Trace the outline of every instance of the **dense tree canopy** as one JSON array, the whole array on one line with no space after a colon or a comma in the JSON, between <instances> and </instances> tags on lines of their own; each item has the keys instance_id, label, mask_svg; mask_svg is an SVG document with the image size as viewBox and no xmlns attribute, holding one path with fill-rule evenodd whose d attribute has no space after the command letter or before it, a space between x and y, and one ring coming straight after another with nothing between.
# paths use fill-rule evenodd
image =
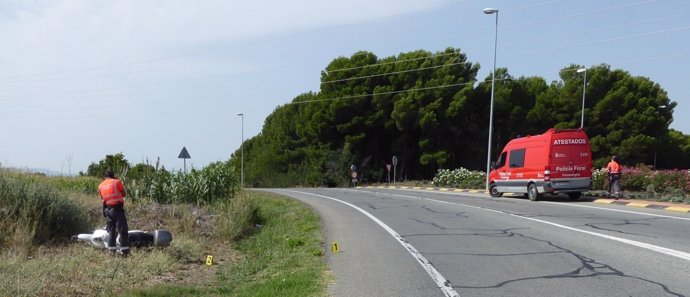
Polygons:
<instances>
[{"instance_id":1,"label":"dense tree canopy","mask_svg":"<svg viewBox=\"0 0 690 297\"><path fill-rule=\"evenodd\" d=\"M491 75L480 82L476 79L480 65L468 61L466 56L459 49L449 48L441 52L415 51L381 59L369 52L358 52L348 58L340 57L333 60L321 74L320 92L300 94L289 103L279 107L266 119L262 132L244 143L245 181L248 186L335 185L348 183L350 165L356 165L362 179L370 181L386 181L386 164L390 164L392 156L398 156L397 176L402 179L431 179L438 169L463 167L478 170L485 169L491 86ZM644 77L635 77L624 71L601 64L587 69L584 128L591 140L596 165L601 167L611 154L619 155L624 164L632 165L657 163L660 168L690 167L690 137L669 128L676 103L670 100L661 86ZM560 71L561 80L548 83L541 77L512 77L506 68L496 70L492 156L496 155L509 140L520 135L539 134L550 128L579 128L582 106L583 76L575 71L581 65L569 65ZM239 169L239 150L231 160Z\"/></svg>"},{"instance_id":2,"label":"dense tree canopy","mask_svg":"<svg viewBox=\"0 0 690 297\"><path fill-rule=\"evenodd\" d=\"M124 176L130 168L130 165L128 161L122 153L117 153L112 155L106 155L104 159L101 160L97 163L93 163L88 166L87 171L85 175L101 178L105 176L105 170L111 170L118 176Z\"/></svg>"}]
</instances>

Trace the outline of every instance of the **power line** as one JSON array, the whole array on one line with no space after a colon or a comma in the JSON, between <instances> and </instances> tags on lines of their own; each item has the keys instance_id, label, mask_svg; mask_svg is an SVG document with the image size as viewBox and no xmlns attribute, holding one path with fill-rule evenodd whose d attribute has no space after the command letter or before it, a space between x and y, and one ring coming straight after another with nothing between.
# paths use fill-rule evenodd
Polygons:
<instances>
[{"instance_id":1,"label":"power line","mask_svg":"<svg viewBox=\"0 0 690 297\"><path fill-rule=\"evenodd\" d=\"M28 98L35 97L54 96L69 95L85 93L114 91L148 87L165 84L177 83L220 78L229 76L240 75L258 71L260 70L253 70L251 71L229 73L205 76L185 79L172 80L166 81L161 81L149 83L119 87L103 89L79 90L75 91L52 93L32 94L16 97L14 98ZM18 101L22 99L17 99L13 100L0 100L0 102L14 101Z\"/></svg>"},{"instance_id":2,"label":"power line","mask_svg":"<svg viewBox=\"0 0 690 297\"><path fill-rule=\"evenodd\" d=\"M235 74L222 74L220 75L206 76L188 79L156 82L145 84L106 89L97 89L58 93L25 95L25 97L64 95L69 95L81 93L100 92L138 88L161 84L175 83L188 81L208 79ZM510 55L507 57L531 54L541 52L586 45L590 45L595 43L613 41L628 38L657 34L666 33L675 31L686 30L690 27L678 28L618 37L610 39L589 42L585 43L559 47ZM458 52L446 53L411 59L407 59L390 62L354 67L343 69L339 69L328 71L333 72L358 69L368 67L379 66L417 60L428 59L442 56L463 54ZM657 1L655 0L648 0L631 4L616 6L616 7L597 10L593 12L607 11L613 9L635 5L639 5ZM397 73L417 71L436 67L451 66L449 65L441 65L427 68L423 68L403 71L378 74L376 76L388 75ZM353 78L338 80L336 81L344 81L348 80L361 79L366 77L353 77ZM678 16L669 16L656 19L672 18ZM547 1L541 3L551 3L556 1ZM587 13L581 13L577 15L578 17ZM561 17L560 19L574 16ZM336 82L331 81L325 83ZM369 54L368 52L362 54Z\"/></svg>"},{"instance_id":3,"label":"power line","mask_svg":"<svg viewBox=\"0 0 690 297\"><path fill-rule=\"evenodd\" d=\"M198 56L211 53L222 52L241 47L246 45L234 45L232 46L222 47L206 50L191 52L183 54L172 55L121 63L82 68L70 70L45 73L40 73L20 75L10 76L0 76L0 79L3 79L15 77L46 76L93 71L112 68L131 66L176 59L195 56ZM358 24L376 21L382 19L398 17L404 15L413 14L418 12L427 10L446 5L447 4L442 4L431 7L428 7L421 9L412 10L392 15L367 20L355 23L353 24ZM289 36L298 36L302 34L296 33ZM259 40L255 42L262 42L266 40ZM456 2L462 2L466 0L460 0ZM305 35L309 33L301 33Z\"/></svg>"},{"instance_id":4,"label":"power line","mask_svg":"<svg viewBox=\"0 0 690 297\"><path fill-rule=\"evenodd\" d=\"M485 80L483 81L472 81L463 83L451 84L437 86L385 92L337 97L285 103L289 105L316 102L330 101L359 98L380 95L388 95L416 91L421 91L462 86L476 83L479 84L488 83L492 80ZM155 100L142 102L101 106L66 108L59 109L59 111L70 111L117 108L135 106L139 106L143 104L149 104L168 103L172 101L184 101L184 98L176 99L172 100L168 98L164 100ZM609 65L622 65L654 60L673 58L690 55L690 51L681 53L643 58L610 63ZM10 118L37 119L45 119L45 117L32 115L24 116L19 116L12 114L7 117ZM54 119L63 119L84 118L86 117L62 116L53 116ZM566 72L575 71L580 67L573 67L575 68L562 69L557 72L551 72L554 74L558 74L562 71ZM499 81L513 80L513 78L504 78L495 80ZM33 112L30 110L27 109L14 112ZM216 98L209 97L203 100L211 100ZM527 77L533 77L537 74L535 74ZM99 97L108 96L106 95L100 95ZM199 97L194 100L199 100Z\"/></svg>"},{"instance_id":5,"label":"power line","mask_svg":"<svg viewBox=\"0 0 690 297\"><path fill-rule=\"evenodd\" d=\"M652 57L629 60L611 63L610 65L620 65L631 64L648 61L664 59L681 57L690 55L690 52L684 52L686 53L681 53Z\"/></svg>"},{"instance_id":6,"label":"power line","mask_svg":"<svg viewBox=\"0 0 690 297\"><path fill-rule=\"evenodd\" d=\"M574 47L585 46L595 44L632 38L666 33L686 30L690 29L690 26L686 27L674 28L650 32L641 33L623 36L608 39L600 40L577 44L544 49L527 52L506 55L502 57L510 57L519 56L550 51ZM323 82L320 84L325 84L376 77L381 76L418 71L457 65L466 63L464 62L457 63L418 68L414 69L376 74L347 78ZM347 68L341 71L347 70L360 69L367 67L381 66L378 64L371 64L371 65ZM429 57L424 57L420 58L410 59L404 61L412 61L431 58ZM402 62L403 60L399 61L383 63L380 65L387 65ZM674 17L683 16L683 15L672 16ZM649 22L653 20L645 20ZM335 71L329 71L330 73Z\"/></svg>"},{"instance_id":7,"label":"power line","mask_svg":"<svg viewBox=\"0 0 690 297\"><path fill-rule=\"evenodd\" d=\"M537 38L529 40L524 40L516 42L510 43L501 43L502 48L509 46L526 43L530 43L552 39L567 37L589 33L602 31L615 28L632 26L661 20L667 20L682 17L690 15L686 13L687 14L681 14L648 19L622 24L609 26L605 27L598 27L595 29L590 29L566 34L549 36L545 37Z\"/></svg>"},{"instance_id":8,"label":"power line","mask_svg":"<svg viewBox=\"0 0 690 297\"><path fill-rule=\"evenodd\" d=\"M49 73L39 73L22 75L8 76L0 76L0 79L23 77L50 76L64 74L95 71L112 68L122 67L145 64L182 58L202 55L210 53L221 52L243 46L244 45L237 45L233 46L223 47L218 48L175 55L166 56L129 62L89 67L71 70L53 72ZM581 16L635 6L657 1L658 0L647 0L644 1L611 7L562 17L543 20L535 22L506 27L498 28L502 31L529 25L550 22L557 20ZM504 10L508 12L554 3L562 0L551 0ZM399 16L429 9L425 8L411 11L397 15L378 18L381 19ZM467 36L482 34L486 31L481 31ZM358 23L364 23L374 21L368 20ZM342 70L332 70L328 72L341 71ZM405 62L403 60L396 62Z\"/></svg>"},{"instance_id":9,"label":"power line","mask_svg":"<svg viewBox=\"0 0 690 297\"><path fill-rule=\"evenodd\" d=\"M503 31L511 30L516 28L538 24L548 23L565 19L580 17L588 15L617 10L630 7L636 6L658 1L659 0L647 0L643 1L605 8L584 12L563 16L549 19L539 20L532 22L510 26L506 26L502 27Z\"/></svg>"},{"instance_id":10,"label":"power line","mask_svg":"<svg viewBox=\"0 0 690 297\"><path fill-rule=\"evenodd\" d=\"M608 42L626 39L644 36L673 32L688 30L690 29L690 25L685 27L681 27L662 30L650 32L640 33L607 39L599 40L588 42L563 46L555 47L544 49L513 54L506 55L502 57L512 57L545 52L549 51L565 49L575 47L586 46L595 44Z\"/></svg>"},{"instance_id":11,"label":"power line","mask_svg":"<svg viewBox=\"0 0 690 297\"><path fill-rule=\"evenodd\" d=\"M386 92L347 96L303 101L286 103L289 105L314 102L333 101L337 100L358 98L371 96L396 94L405 92L420 91L436 89L453 87L467 85L477 83L476 81L470 81L470 82L445 85L421 88L416 88L404 90ZM646 61L664 59L690 55L690 51L682 53L660 56L617 62L608 65L619 65L635 63ZM580 67L574 67L576 68L563 69L556 73L557 75L561 71L575 71ZM496 81L514 80L513 78L496 79ZM478 81L478 84L487 83L491 82L491 80Z\"/></svg>"},{"instance_id":12,"label":"power line","mask_svg":"<svg viewBox=\"0 0 690 297\"><path fill-rule=\"evenodd\" d=\"M450 53L438 54L433 54L430 56L415 58L399 60L389 62L373 64L346 68L330 70L327 70L327 73L334 73L351 70L362 69L370 67L379 66L384 66L404 62L421 60L428 59L432 59L438 57L446 56L451 55L458 55L463 54L460 52L454 52ZM366 53L369 54L369 52Z\"/></svg>"},{"instance_id":13,"label":"power line","mask_svg":"<svg viewBox=\"0 0 690 297\"><path fill-rule=\"evenodd\" d=\"M437 89L453 87L469 85L472 84L472 85L476 83L476 81L470 81L470 82L451 84L430 87L416 88L403 90L375 93L358 95L354 95L322 99L308 100L287 103L287 105L299 104L315 102L332 101L345 99L349 99L365 97L371 96L386 95L396 94L400 93L417 91L421 91ZM503 79L496 79L496 81L511 80L513 78L505 78ZM490 80L488 81L483 81L478 83L491 82Z\"/></svg>"},{"instance_id":14,"label":"power line","mask_svg":"<svg viewBox=\"0 0 690 297\"><path fill-rule=\"evenodd\" d=\"M536 24L545 23L571 18L579 17L599 13L645 4L658 1L659 0L647 0L638 2L615 6L601 9L574 14L532 22L505 27L500 27L499 31L511 30L512 29ZM543 2L507 10L505 12L519 10L561 1L562 0L556 0L554 1L545 1ZM359 69L375 66L376 65L365 65L363 66L351 67L343 69L336 69L326 71L329 73ZM480 35L493 30L482 30L474 33L456 37L461 39L472 36ZM394 64L428 58L429 57L421 57L423 58L404 59L386 63L388 64ZM458 53L448 53L437 55L440 56L449 55ZM358 55L369 54L368 52L364 53L360 53L353 55L353 57Z\"/></svg>"},{"instance_id":15,"label":"power line","mask_svg":"<svg viewBox=\"0 0 690 297\"><path fill-rule=\"evenodd\" d=\"M363 79L382 76L389 75L404 73L420 71L424 70L440 68L443 67L459 65L467 63L468 62L460 62L456 63L439 65L405 70L390 72L379 74L368 75L342 79L326 81L320 84L328 84L338 82L348 81L352 80Z\"/></svg>"}]
</instances>

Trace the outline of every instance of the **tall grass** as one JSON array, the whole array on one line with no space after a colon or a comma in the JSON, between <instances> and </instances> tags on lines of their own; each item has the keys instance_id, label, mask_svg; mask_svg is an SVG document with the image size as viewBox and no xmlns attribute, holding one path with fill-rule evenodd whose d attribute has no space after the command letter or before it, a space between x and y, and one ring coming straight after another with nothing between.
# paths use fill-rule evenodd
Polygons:
<instances>
[{"instance_id":1,"label":"tall grass","mask_svg":"<svg viewBox=\"0 0 690 297\"><path fill-rule=\"evenodd\" d=\"M210 204L219 201L223 201L233 197L239 190L239 180L233 167L227 162L216 162L209 165L200 170L193 169L188 173L181 172L171 173L164 170L158 170L138 180L126 181L126 185L133 199L137 200L142 199L154 201L158 203L192 203L197 205Z\"/></svg>"},{"instance_id":2,"label":"tall grass","mask_svg":"<svg viewBox=\"0 0 690 297\"><path fill-rule=\"evenodd\" d=\"M160 199L174 204L160 203L142 191L134 200L129 194L127 213L130 229L167 229L173 233L173 242L167 248L135 248L128 259L110 256L105 250L92 247L84 243L67 241L75 234L92 232L95 224L104 222L100 210L100 200L95 192L99 179L87 178L56 178L0 170L0 259L0 296L108 296L112 295L165 296L176 294L205 296L210 295L297 296L322 295L325 288L319 225L319 219L306 207L286 199L266 199L264 194L239 191L236 177L225 164L218 164L206 170L194 170L188 175L173 174L157 177L164 181ZM150 190L151 186L137 189L136 181L124 181L129 192ZM214 265L208 266L204 263L207 255L214 255ZM184 190L174 191L166 185L179 184ZM241 245L241 252L234 249Z\"/></svg>"},{"instance_id":3,"label":"tall grass","mask_svg":"<svg viewBox=\"0 0 690 297\"><path fill-rule=\"evenodd\" d=\"M257 216L260 224L256 233L238 242L237 249L245 253L246 258L233 264L219 275L223 285L219 290L223 293L234 296L319 296L324 294L327 278L325 273L326 267L322 259L324 251L321 245L322 241L322 236L319 217L306 206L294 200L265 194L260 194L257 200L258 206Z\"/></svg>"},{"instance_id":4,"label":"tall grass","mask_svg":"<svg viewBox=\"0 0 690 297\"><path fill-rule=\"evenodd\" d=\"M47 183L38 182L31 177L22 174L9 172L0 170L0 247L9 247L19 251L28 252L34 244L39 244L49 242L63 242L71 237L70 235L84 231L89 222L87 211L80 205L69 199L66 195Z\"/></svg>"},{"instance_id":5,"label":"tall grass","mask_svg":"<svg viewBox=\"0 0 690 297\"><path fill-rule=\"evenodd\" d=\"M162 205L154 202L146 204L136 203L126 208L131 229L167 229L173 233L173 241L168 248L135 248L128 259L111 256L103 249L94 248L86 244L78 242L49 245L33 244L31 254L19 253L12 249L0 249L0 296L106 296L131 294L125 291L134 288L143 291L150 287L166 284L176 287L187 287L189 292L200 291L204 297L210 288L218 286L218 280L215 273L225 265L206 266L204 262L207 255L214 255L217 263L226 263L238 257L232 248L234 239L249 235L248 231L255 230L256 208L253 196L242 192L229 202L211 204L198 207L194 205ZM166 290L160 296L170 296L171 290ZM78 194L79 199L88 199Z\"/></svg>"}]
</instances>

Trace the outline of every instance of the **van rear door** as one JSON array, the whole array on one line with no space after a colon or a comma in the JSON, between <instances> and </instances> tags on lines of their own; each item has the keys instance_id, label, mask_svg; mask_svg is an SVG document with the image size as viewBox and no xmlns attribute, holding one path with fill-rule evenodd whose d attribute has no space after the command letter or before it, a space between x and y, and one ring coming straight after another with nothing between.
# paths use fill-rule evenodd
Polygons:
<instances>
[{"instance_id":1,"label":"van rear door","mask_svg":"<svg viewBox=\"0 0 690 297\"><path fill-rule=\"evenodd\" d=\"M590 187L592 162L591 153L588 137L582 130L568 131L557 132L552 135L549 166L551 173L551 179L553 188L556 192L581 191L587 190Z\"/></svg>"}]
</instances>

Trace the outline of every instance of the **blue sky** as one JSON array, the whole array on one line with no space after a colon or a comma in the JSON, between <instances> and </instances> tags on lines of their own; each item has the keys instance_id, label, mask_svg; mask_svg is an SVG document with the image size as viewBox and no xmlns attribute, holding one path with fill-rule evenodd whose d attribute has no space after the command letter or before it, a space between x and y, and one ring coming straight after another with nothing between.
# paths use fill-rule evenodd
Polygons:
<instances>
[{"instance_id":1,"label":"blue sky","mask_svg":"<svg viewBox=\"0 0 690 297\"><path fill-rule=\"evenodd\" d=\"M507 67L512 76L541 76L549 81L558 80L558 71L572 63L590 66L604 63L656 81L678 104L671 127L690 134L690 105L687 69L690 65L690 1L678 0L569 1L565 0L495 1L408 0L180 1L101 1L67 0L35 1L0 1L0 132L0 164L7 166L77 173L108 154L122 152L133 163L159 158L167 168L181 169L183 161L176 158L184 145L192 157L187 163L199 168L212 161L226 160L241 144L241 119L236 113L244 113L244 139L259 134L265 118L278 106L289 102L298 94L319 89L320 72L332 59L366 49L382 57L420 49L435 52L452 46L466 53L469 61L481 64L480 79L487 77L492 66L495 16L482 14L483 7L499 8L497 67Z\"/></svg>"}]
</instances>

